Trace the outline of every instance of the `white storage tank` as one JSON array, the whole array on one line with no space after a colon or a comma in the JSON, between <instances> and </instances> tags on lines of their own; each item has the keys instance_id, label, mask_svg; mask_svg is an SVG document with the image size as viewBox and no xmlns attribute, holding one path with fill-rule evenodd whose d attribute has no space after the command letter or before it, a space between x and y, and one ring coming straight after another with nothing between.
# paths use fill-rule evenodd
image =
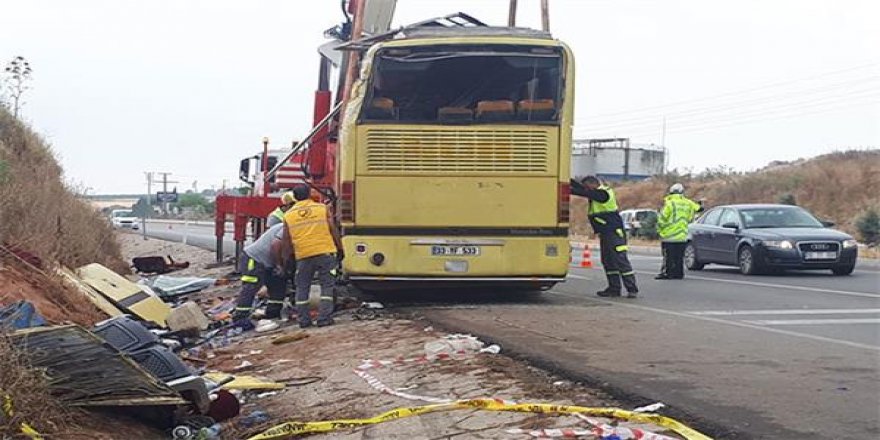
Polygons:
<instances>
[{"instance_id":1,"label":"white storage tank","mask_svg":"<svg viewBox=\"0 0 880 440\"><path fill-rule=\"evenodd\" d=\"M580 177L588 175L594 175L607 180L642 180L665 172L666 149L661 146L641 144L631 144L629 138L611 138L609 139L582 139L573 141L572 152L571 172L573 177Z\"/></svg>"}]
</instances>

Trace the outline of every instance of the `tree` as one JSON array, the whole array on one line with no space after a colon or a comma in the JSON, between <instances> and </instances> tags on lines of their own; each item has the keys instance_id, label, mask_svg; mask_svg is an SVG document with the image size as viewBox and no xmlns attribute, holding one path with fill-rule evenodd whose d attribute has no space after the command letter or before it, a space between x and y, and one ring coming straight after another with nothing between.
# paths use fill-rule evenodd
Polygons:
<instances>
[{"instance_id":1,"label":"tree","mask_svg":"<svg viewBox=\"0 0 880 440\"><path fill-rule=\"evenodd\" d=\"M856 221L856 227L859 233L860 237L864 243L872 246L880 244L880 216L875 208L870 208Z\"/></svg>"},{"instance_id":2,"label":"tree","mask_svg":"<svg viewBox=\"0 0 880 440\"><path fill-rule=\"evenodd\" d=\"M2 83L2 88L8 95L11 100L11 108L14 116L18 117L20 109L24 105L23 96L26 91L30 89L28 84L31 80L32 70L27 60L21 56L16 56L13 60L8 63L4 70L4 77Z\"/></svg>"}]
</instances>

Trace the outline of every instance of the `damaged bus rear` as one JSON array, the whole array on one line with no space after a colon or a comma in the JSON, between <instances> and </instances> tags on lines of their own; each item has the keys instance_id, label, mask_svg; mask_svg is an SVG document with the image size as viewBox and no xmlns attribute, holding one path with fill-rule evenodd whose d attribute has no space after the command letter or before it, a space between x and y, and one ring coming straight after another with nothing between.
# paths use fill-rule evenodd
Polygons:
<instances>
[{"instance_id":1,"label":"damaged bus rear","mask_svg":"<svg viewBox=\"0 0 880 440\"><path fill-rule=\"evenodd\" d=\"M367 289L392 288L414 283L507 285L527 289L545 289L565 279L569 261L569 177L574 88L574 62L569 48L541 31L484 27L413 31L405 37L374 45L364 56L360 78L343 115L340 139L338 212L342 227L346 274L353 283Z\"/></svg>"}]
</instances>

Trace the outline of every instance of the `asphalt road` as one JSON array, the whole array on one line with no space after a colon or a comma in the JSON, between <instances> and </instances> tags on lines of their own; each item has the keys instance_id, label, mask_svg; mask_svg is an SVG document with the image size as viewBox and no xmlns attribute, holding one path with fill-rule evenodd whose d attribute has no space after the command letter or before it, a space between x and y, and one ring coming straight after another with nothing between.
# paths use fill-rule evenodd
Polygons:
<instances>
[{"instance_id":1,"label":"asphalt road","mask_svg":"<svg viewBox=\"0 0 880 440\"><path fill-rule=\"evenodd\" d=\"M862 269L847 277L836 277L827 272L796 272L780 276L744 277L732 269L710 267L700 272L690 272L684 281L653 281L660 260L658 256L632 255L642 291L640 299L600 299L593 293L605 286L600 269L573 269L568 281L536 298L509 298L502 292L481 295L437 294L420 302L399 294L390 299L449 329L475 333L538 365L599 386L637 403L664 402L673 414L690 421L721 438L786 439L880 439L880 272Z\"/></svg>"},{"instance_id":2,"label":"asphalt road","mask_svg":"<svg viewBox=\"0 0 880 440\"><path fill-rule=\"evenodd\" d=\"M568 281L539 296L525 296L503 291L471 292L402 293L381 298L390 308L420 314L446 328L476 334L501 345L509 353L576 380L592 383L634 403L665 402L669 412L722 439L880 439L880 274L875 265L861 265L851 276L837 277L827 272L792 272L779 276L741 276L735 269L712 266L701 272L689 272L683 281L654 281L660 258L652 255L631 255L642 291L639 299L600 299L593 293L605 286L601 269L572 269ZM211 226L149 224L148 235L180 242L186 234L188 243L213 250L214 238Z\"/></svg>"},{"instance_id":3,"label":"asphalt road","mask_svg":"<svg viewBox=\"0 0 880 440\"><path fill-rule=\"evenodd\" d=\"M186 224L182 222L148 220L146 226L146 236L156 238L168 241L181 242L214 252L216 244L216 241L213 224L202 223L196 224ZM227 223L227 232L224 238L224 255L231 256L234 252L235 244L232 238L232 226ZM140 233L144 232L140 230L135 232Z\"/></svg>"}]
</instances>

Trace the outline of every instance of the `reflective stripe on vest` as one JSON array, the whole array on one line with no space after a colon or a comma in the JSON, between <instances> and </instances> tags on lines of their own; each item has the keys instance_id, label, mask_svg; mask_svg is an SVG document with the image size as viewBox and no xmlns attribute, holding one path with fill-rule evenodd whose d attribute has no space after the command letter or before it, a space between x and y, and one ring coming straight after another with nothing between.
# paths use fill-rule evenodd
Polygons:
<instances>
[{"instance_id":1,"label":"reflective stripe on vest","mask_svg":"<svg viewBox=\"0 0 880 440\"><path fill-rule=\"evenodd\" d=\"M673 242L682 242L687 241L688 225L693 219L698 209L699 205L683 196L679 194L672 194L666 197L663 209L658 219L658 234L662 240Z\"/></svg>"},{"instance_id":2,"label":"reflective stripe on vest","mask_svg":"<svg viewBox=\"0 0 880 440\"><path fill-rule=\"evenodd\" d=\"M279 220L283 221L285 217L285 213L281 208L277 208L270 214Z\"/></svg>"},{"instance_id":3,"label":"reflective stripe on vest","mask_svg":"<svg viewBox=\"0 0 880 440\"><path fill-rule=\"evenodd\" d=\"M588 215L591 216L608 212L618 212L618 207L614 190L606 185L602 185L597 188L600 190L604 190L609 194L609 199L604 202L599 202L591 200L588 206Z\"/></svg>"},{"instance_id":4,"label":"reflective stripe on vest","mask_svg":"<svg viewBox=\"0 0 880 440\"><path fill-rule=\"evenodd\" d=\"M284 218L288 228L289 234L293 242L294 250L297 260L324 254L331 254L337 252L336 246L330 231L327 214L327 207L323 204L308 199L297 203L286 213Z\"/></svg>"}]
</instances>

